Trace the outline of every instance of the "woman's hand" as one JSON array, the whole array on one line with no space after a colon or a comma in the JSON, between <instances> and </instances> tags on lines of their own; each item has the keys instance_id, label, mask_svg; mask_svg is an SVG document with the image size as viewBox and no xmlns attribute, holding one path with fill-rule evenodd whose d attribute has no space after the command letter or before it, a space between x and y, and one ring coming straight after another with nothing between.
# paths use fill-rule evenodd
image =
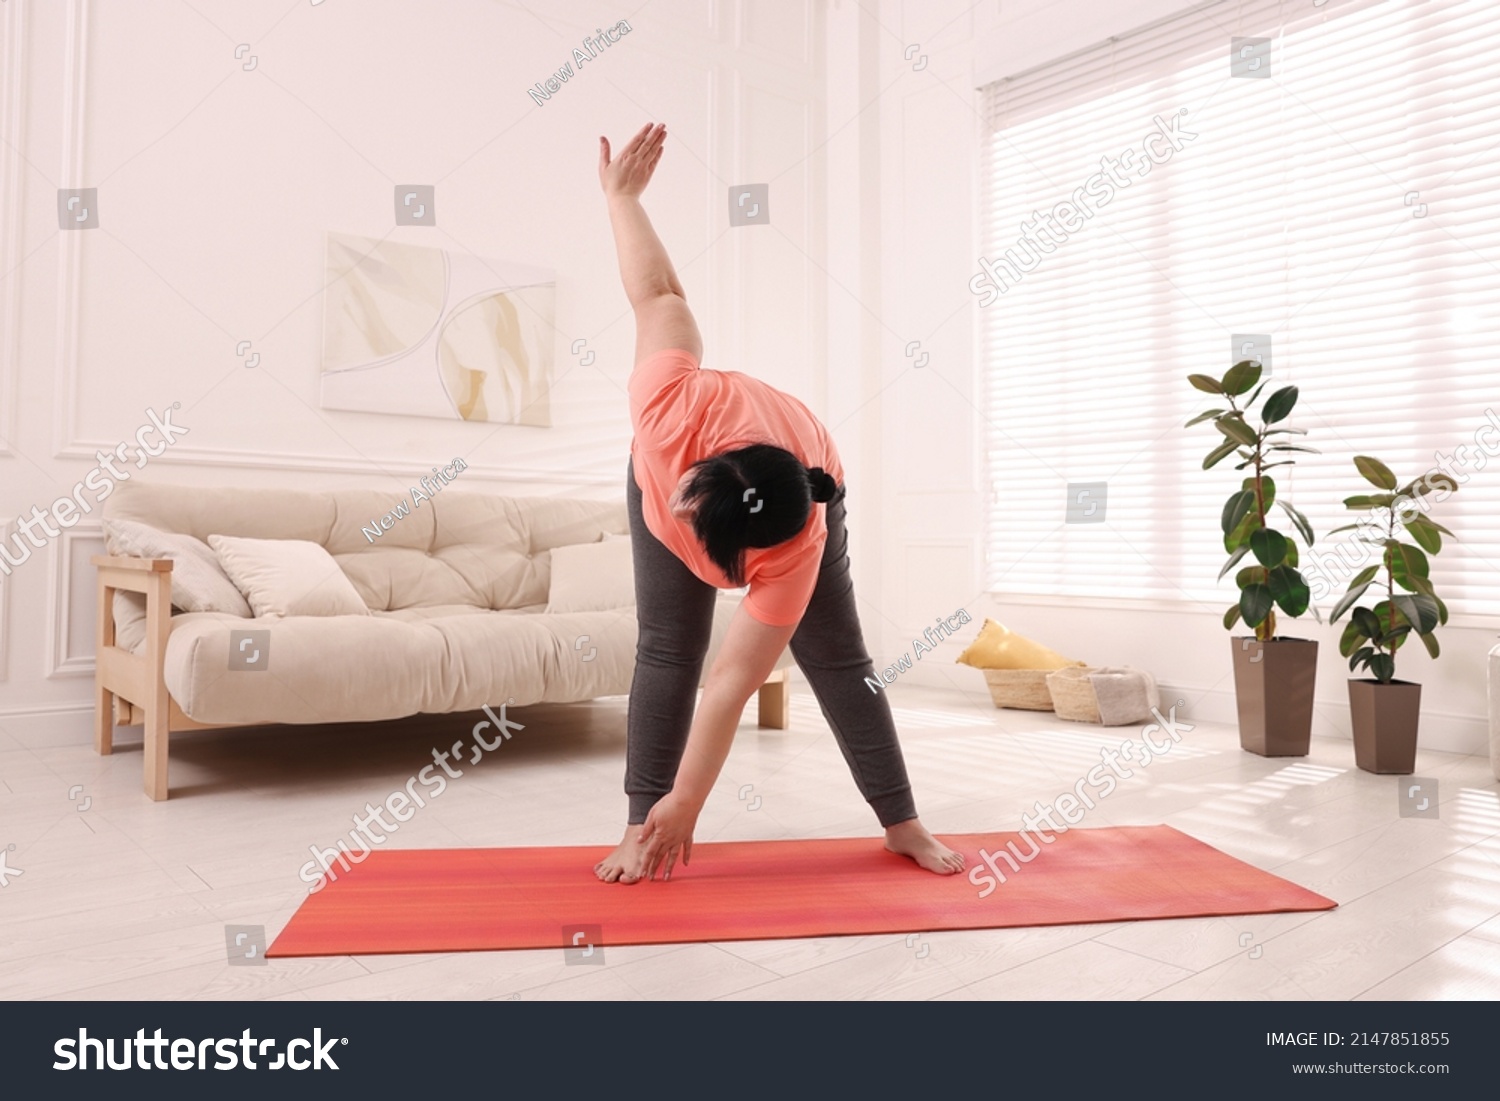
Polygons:
<instances>
[{"instance_id":1,"label":"woman's hand","mask_svg":"<svg viewBox=\"0 0 1500 1101\"><path fill-rule=\"evenodd\" d=\"M601 185L607 197L638 197L651 179L664 148L665 124L647 124L621 151L612 161L609 140L601 136L600 147L599 174Z\"/></svg>"},{"instance_id":2,"label":"woman's hand","mask_svg":"<svg viewBox=\"0 0 1500 1101\"><path fill-rule=\"evenodd\" d=\"M693 841L693 833L700 808L669 792L654 805L641 829L639 839L644 847L642 864L647 879L654 879L658 867L664 865L664 879L669 880L679 852L684 866L689 865Z\"/></svg>"}]
</instances>

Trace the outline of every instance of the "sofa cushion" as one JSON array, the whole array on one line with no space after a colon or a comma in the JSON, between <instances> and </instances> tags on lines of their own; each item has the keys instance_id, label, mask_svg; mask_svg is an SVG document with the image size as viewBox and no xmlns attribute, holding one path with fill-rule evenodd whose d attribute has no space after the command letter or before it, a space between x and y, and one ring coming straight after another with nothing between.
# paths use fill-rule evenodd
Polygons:
<instances>
[{"instance_id":1,"label":"sofa cushion","mask_svg":"<svg viewBox=\"0 0 1500 1101\"><path fill-rule=\"evenodd\" d=\"M171 574L172 605L176 608L190 612L221 612L244 617L252 616L251 607L221 566L213 550L201 540L190 535L161 530L148 524L124 519L105 517L101 523L108 554L116 556L171 559L173 563Z\"/></svg>"},{"instance_id":2,"label":"sofa cushion","mask_svg":"<svg viewBox=\"0 0 1500 1101\"><path fill-rule=\"evenodd\" d=\"M503 497L448 489L412 508L409 491L338 490L322 492L278 489L206 488L145 483L134 480L120 483L105 505L106 516L137 521L204 540L211 534L267 539L302 539L316 542L329 551L368 607L379 612L412 607L464 605L496 610L545 605L548 599L551 549L598 540L604 534L626 534L628 527L624 502L542 497ZM406 514L392 518L399 504L406 505Z\"/></svg>"},{"instance_id":3,"label":"sofa cushion","mask_svg":"<svg viewBox=\"0 0 1500 1101\"><path fill-rule=\"evenodd\" d=\"M1086 663L1072 660L1026 637L1016 634L1000 624L986 618L980 633L955 660L980 669L1003 670L1054 670L1070 667L1081 667ZM967 622L967 614L963 612L963 618Z\"/></svg>"},{"instance_id":4,"label":"sofa cushion","mask_svg":"<svg viewBox=\"0 0 1500 1101\"><path fill-rule=\"evenodd\" d=\"M369 610L331 556L321 545L307 540L242 538L215 534L207 538L228 575L250 603L256 617L369 615Z\"/></svg>"},{"instance_id":5,"label":"sofa cushion","mask_svg":"<svg viewBox=\"0 0 1500 1101\"><path fill-rule=\"evenodd\" d=\"M226 617L197 613L174 617L166 657L166 684L186 715L201 722L233 724L374 721L413 715L471 711L513 699L518 707L541 702L568 702L628 693L633 673L637 627L634 609L558 614L546 613L541 606L498 612L459 605L373 613L364 617L300 617L232 622ZM267 665L260 671L229 670L231 632L248 628L268 630ZM725 596L717 600L706 672L722 640L739 601ZM783 653L778 669L791 665L790 653Z\"/></svg>"},{"instance_id":6,"label":"sofa cushion","mask_svg":"<svg viewBox=\"0 0 1500 1101\"><path fill-rule=\"evenodd\" d=\"M633 563L630 539L622 538L585 544L557 547L551 551L548 612L574 612L604 610L635 606Z\"/></svg>"}]
</instances>

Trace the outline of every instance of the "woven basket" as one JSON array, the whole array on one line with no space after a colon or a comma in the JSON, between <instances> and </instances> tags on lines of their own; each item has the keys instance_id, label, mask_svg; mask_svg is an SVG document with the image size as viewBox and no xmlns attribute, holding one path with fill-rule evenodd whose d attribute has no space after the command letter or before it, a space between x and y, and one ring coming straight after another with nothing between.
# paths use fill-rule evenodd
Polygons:
<instances>
[{"instance_id":1,"label":"woven basket","mask_svg":"<svg viewBox=\"0 0 1500 1101\"><path fill-rule=\"evenodd\" d=\"M1046 675L1046 683L1055 712L1059 718L1071 721L1101 724L1101 719L1096 694L1090 678L1095 669L1074 667L1057 670Z\"/></svg>"},{"instance_id":2,"label":"woven basket","mask_svg":"<svg viewBox=\"0 0 1500 1101\"><path fill-rule=\"evenodd\" d=\"M1048 670L997 670L987 669L983 671L991 695L996 707L1037 711L1051 711L1055 708L1047 684Z\"/></svg>"}]
</instances>

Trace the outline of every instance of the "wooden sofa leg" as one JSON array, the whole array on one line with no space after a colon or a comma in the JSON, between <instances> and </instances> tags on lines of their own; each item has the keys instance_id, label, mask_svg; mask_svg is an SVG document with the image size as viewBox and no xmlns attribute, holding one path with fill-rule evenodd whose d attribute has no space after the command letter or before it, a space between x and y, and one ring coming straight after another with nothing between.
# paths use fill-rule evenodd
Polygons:
<instances>
[{"instance_id":1,"label":"wooden sofa leg","mask_svg":"<svg viewBox=\"0 0 1500 1101\"><path fill-rule=\"evenodd\" d=\"M101 755L111 755L113 747L113 732L115 713L115 698L113 693L102 687L96 687L95 700L95 725L94 736L96 752Z\"/></svg>"},{"instance_id":2,"label":"wooden sofa leg","mask_svg":"<svg viewBox=\"0 0 1500 1101\"><path fill-rule=\"evenodd\" d=\"M152 801L165 801L168 797L168 773L169 719L167 707L151 708L145 716L144 731L144 791Z\"/></svg>"},{"instance_id":3,"label":"wooden sofa leg","mask_svg":"<svg viewBox=\"0 0 1500 1101\"><path fill-rule=\"evenodd\" d=\"M758 691L758 724L759 728L784 730L789 728L789 683L786 670L780 670L772 673Z\"/></svg>"},{"instance_id":4,"label":"wooden sofa leg","mask_svg":"<svg viewBox=\"0 0 1500 1101\"><path fill-rule=\"evenodd\" d=\"M151 679L145 697L139 701L144 705L144 786L146 795L155 802L168 799L168 761L171 715L170 698L164 680L165 654L170 628L170 572L152 573L147 600L146 641L145 656Z\"/></svg>"},{"instance_id":5,"label":"wooden sofa leg","mask_svg":"<svg viewBox=\"0 0 1500 1101\"><path fill-rule=\"evenodd\" d=\"M105 673L101 665L96 665L95 717L94 740L97 754L108 755L112 754L115 704L115 695L104 686ZM114 589L100 581L97 590L96 654L102 654L115 644L115 626L113 618Z\"/></svg>"}]
</instances>

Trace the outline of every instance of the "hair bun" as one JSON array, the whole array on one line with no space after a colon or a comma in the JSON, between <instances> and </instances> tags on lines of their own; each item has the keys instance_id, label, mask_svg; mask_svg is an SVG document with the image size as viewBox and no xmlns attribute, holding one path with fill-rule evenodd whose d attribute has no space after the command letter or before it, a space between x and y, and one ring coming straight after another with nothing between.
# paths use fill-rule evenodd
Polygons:
<instances>
[{"instance_id":1,"label":"hair bun","mask_svg":"<svg viewBox=\"0 0 1500 1101\"><path fill-rule=\"evenodd\" d=\"M825 503L831 501L837 492L837 483L833 477L820 467L808 468L808 474L812 492L812 500L817 503Z\"/></svg>"}]
</instances>

